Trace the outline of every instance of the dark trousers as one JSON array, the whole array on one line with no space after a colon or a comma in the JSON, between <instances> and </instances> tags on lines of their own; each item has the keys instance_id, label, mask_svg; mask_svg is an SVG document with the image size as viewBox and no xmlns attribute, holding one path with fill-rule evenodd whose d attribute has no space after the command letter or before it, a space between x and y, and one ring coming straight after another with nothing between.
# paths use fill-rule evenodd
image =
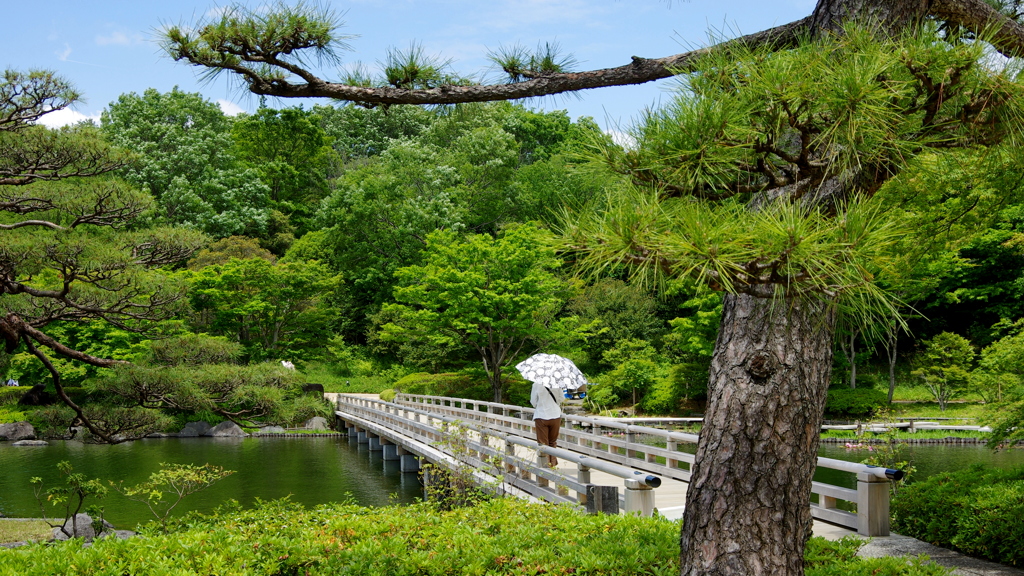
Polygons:
<instances>
[{"instance_id":1,"label":"dark trousers","mask_svg":"<svg viewBox=\"0 0 1024 576\"><path fill-rule=\"evenodd\" d=\"M561 417L552 419L534 419L537 442L545 446L556 447L561 423ZM556 457L552 455L548 455L548 460L549 466L557 466L558 462Z\"/></svg>"}]
</instances>

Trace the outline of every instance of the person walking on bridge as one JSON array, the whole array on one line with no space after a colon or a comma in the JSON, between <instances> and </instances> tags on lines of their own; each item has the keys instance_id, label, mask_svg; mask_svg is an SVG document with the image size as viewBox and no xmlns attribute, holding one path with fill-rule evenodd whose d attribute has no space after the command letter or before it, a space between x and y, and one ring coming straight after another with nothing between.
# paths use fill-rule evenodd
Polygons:
<instances>
[{"instance_id":1,"label":"person walking on bridge","mask_svg":"<svg viewBox=\"0 0 1024 576\"><path fill-rule=\"evenodd\" d=\"M524 379L533 383L531 394L531 404L535 409L533 416L538 444L546 446L556 447L561 424L562 414L561 405L564 398L585 398L586 378L570 359L550 354L535 354L515 366ZM557 466L557 458L548 454L548 462L551 467Z\"/></svg>"},{"instance_id":2,"label":"person walking on bridge","mask_svg":"<svg viewBox=\"0 0 1024 576\"><path fill-rule=\"evenodd\" d=\"M531 404L535 409L533 416L537 441L540 445L556 447L561 425L562 416L561 403L563 396L560 390L556 393L541 382L533 382L531 393ZM559 463L556 457L550 454L547 456L549 466L553 468Z\"/></svg>"}]
</instances>

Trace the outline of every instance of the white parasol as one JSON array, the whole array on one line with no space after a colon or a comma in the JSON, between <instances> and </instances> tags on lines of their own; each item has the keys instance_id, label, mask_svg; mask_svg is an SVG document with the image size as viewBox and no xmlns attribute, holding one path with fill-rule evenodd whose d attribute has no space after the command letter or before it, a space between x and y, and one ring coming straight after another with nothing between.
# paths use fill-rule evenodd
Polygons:
<instances>
[{"instance_id":1,"label":"white parasol","mask_svg":"<svg viewBox=\"0 0 1024 576\"><path fill-rule=\"evenodd\" d=\"M516 368L525 379L531 382L540 383L549 388L557 388L571 393L587 384L587 379L571 360L557 355L549 354L536 354L516 365Z\"/></svg>"}]
</instances>

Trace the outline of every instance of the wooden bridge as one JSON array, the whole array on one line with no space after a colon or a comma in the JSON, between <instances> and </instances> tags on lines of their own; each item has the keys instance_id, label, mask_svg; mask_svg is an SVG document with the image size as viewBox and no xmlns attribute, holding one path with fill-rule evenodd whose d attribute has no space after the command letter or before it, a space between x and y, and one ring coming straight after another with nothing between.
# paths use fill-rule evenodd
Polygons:
<instances>
[{"instance_id":1,"label":"wooden bridge","mask_svg":"<svg viewBox=\"0 0 1024 576\"><path fill-rule=\"evenodd\" d=\"M346 430L372 451L383 451L383 460L399 460L402 472L421 472L423 461L453 469L469 469L482 485L496 487L520 497L579 506L589 512L659 514L671 518L681 517L694 454L684 451L696 445L698 435L618 422L612 419L565 415L557 449L537 445L533 435L532 408L456 398L399 394L392 403L365 395L327 394ZM869 536L889 535L889 481L900 472L828 458L818 458L818 466L856 475L856 489L813 481L811 508L813 518ZM547 467L548 453L560 459L558 468Z\"/></svg>"}]
</instances>

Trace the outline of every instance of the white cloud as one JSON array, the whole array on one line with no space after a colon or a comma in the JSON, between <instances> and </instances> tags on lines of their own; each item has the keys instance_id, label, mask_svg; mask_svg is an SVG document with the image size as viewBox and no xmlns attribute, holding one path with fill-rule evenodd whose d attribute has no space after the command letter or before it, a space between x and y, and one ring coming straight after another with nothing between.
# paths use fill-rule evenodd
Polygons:
<instances>
[{"instance_id":1,"label":"white cloud","mask_svg":"<svg viewBox=\"0 0 1024 576\"><path fill-rule=\"evenodd\" d=\"M605 133L609 135L615 143L627 149L635 149L637 145L636 139L632 136L626 133L616 130L605 130Z\"/></svg>"},{"instance_id":2,"label":"white cloud","mask_svg":"<svg viewBox=\"0 0 1024 576\"><path fill-rule=\"evenodd\" d=\"M63 61L67 61L69 56L71 55L72 51L68 43L65 43L65 47L64 50L55 52L59 60Z\"/></svg>"},{"instance_id":3,"label":"white cloud","mask_svg":"<svg viewBox=\"0 0 1024 576\"><path fill-rule=\"evenodd\" d=\"M141 34L135 33L130 34L120 30L115 30L107 35L96 35L95 40L96 44L103 46L108 45L117 45L128 46L142 43L144 39Z\"/></svg>"},{"instance_id":4,"label":"white cloud","mask_svg":"<svg viewBox=\"0 0 1024 576\"><path fill-rule=\"evenodd\" d=\"M90 115L86 115L68 108L65 108L44 114L38 121L38 122L50 128L55 128L74 124L84 121L93 121L99 124L100 118L100 114Z\"/></svg>"},{"instance_id":5,"label":"white cloud","mask_svg":"<svg viewBox=\"0 0 1024 576\"><path fill-rule=\"evenodd\" d=\"M218 99L217 102L221 109L224 114L230 116L235 116L242 113L246 112L246 110L234 103L230 101L222 99Z\"/></svg>"}]
</instances>

